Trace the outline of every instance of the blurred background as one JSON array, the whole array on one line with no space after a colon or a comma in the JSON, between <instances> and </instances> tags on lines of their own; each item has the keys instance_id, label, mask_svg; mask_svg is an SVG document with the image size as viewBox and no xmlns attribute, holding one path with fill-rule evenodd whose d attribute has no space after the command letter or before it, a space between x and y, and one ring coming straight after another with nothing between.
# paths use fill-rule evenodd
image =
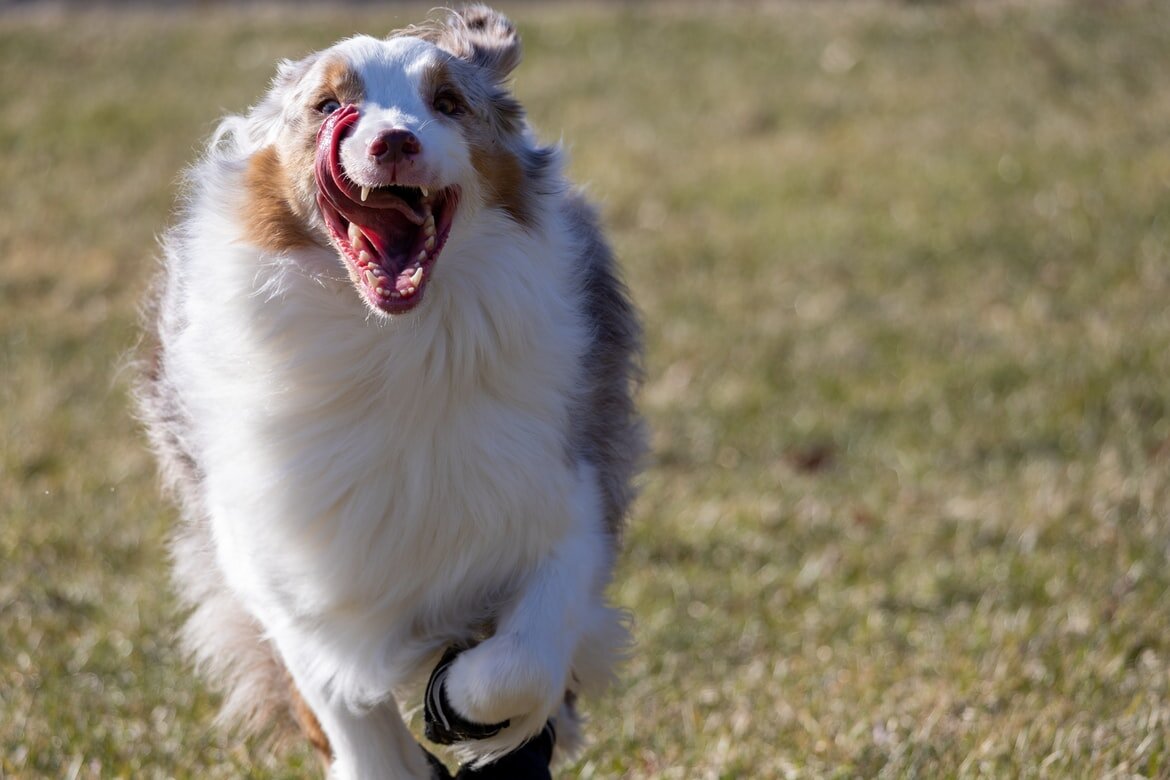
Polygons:
<instances>
[{"instance_id":1,"label":"blurred background","mask_svg":"<svg viewBox=\"0 0 1170 780\"><path fill-rule=\"evenodd\" d=\"M1170 625L1166 619L1170 533L1170 4L1159 2L888 2L504 4L527 43L514 85L544 139L565 139L573 174L599 202L647 325L645 406L654 446L613 597L636 615L639 647L610 697L587 704L593 743L563 777L1170 777ZM178 654L164 543L176 513L159 498L153 468L127 400L139 304L155 266L156 237L170 222L179 176L224 113L242 111L261 96L279 58L300 56L356 31L380 34L427 16L430 5L37 4L0 2L0 731L0 777L301 777L316 766L306 750L274 755L214 730L215 702Z\"/></svg>"}]
</instances>

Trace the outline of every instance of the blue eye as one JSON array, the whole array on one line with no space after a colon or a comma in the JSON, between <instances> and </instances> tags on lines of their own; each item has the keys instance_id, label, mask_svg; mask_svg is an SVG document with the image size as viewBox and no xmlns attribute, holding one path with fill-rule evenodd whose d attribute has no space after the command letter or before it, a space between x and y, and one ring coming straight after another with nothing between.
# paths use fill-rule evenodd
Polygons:
<instances>
[{"instance_id":1,"label":"blue eye","mask_svg":"<svg viewBox=\"0 0 1170 780\"><path fill-rule=\"evenodd\" d=\"M327 99L319 104L316 110L323 114L328 115L338 110L342 105L335 99Z\"/></svg>"}]
</instances>

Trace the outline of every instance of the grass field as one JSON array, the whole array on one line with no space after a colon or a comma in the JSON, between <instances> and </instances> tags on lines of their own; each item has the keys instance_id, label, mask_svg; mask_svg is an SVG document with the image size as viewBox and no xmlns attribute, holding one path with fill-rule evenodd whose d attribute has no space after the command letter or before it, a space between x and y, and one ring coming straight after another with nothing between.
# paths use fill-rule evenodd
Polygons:
<instances>
[{"instance_id":1,"label":"grass field","mask_svg":"<svg viewBox=\"0 0 1170 780\"><path fill-rule=\"evenodd\" d=\"M1170 777L1170 4L1075 2L608 6L514 6L528 49L515 86L546 138L565 137L575 174L600 201L648 326L646 409L655 445L613 597L636 614L639 647L613 694L589 705L593 744L564 777ZM384 6L334 12L315 10L0 15L0 610L0 777L300 777L316 765L306 751L273 756L213 730L214 697L194 682L172 639L179 620L166 584L165 538L175 513L158 499L152 466L128 409L124 363L136 340L136 307L152 270L155 236L168 222L177 176L223 112L241 110L260 95L278 57L300 55L357 29L378 32L418 19L426 9Z\"/></svg>"}]
</instances>

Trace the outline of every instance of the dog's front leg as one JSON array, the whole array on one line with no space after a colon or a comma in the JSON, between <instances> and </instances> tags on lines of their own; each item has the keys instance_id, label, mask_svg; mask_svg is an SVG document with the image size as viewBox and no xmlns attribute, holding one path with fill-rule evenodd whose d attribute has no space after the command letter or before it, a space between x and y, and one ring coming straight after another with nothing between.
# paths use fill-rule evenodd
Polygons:
<instances>
[{"instance_id":1,"label":"dog's front leg","mask_svg":"<svg viewBox=\"0 0 1170 780\"><path fill-rule=\"evenodd\" d=\"M570 502L571 528L525 582L517 598L500 617L495 635L457 657L443 681L447 700L460 716L476 724L510 724L498 736L463 745L479 755L504 753L540 731L565 700L565 692L573 687L573 659L584 639L603 624L618 620L615 612L604 605L603 592L612 555L613 542L604 531L595 474L589 466L578 469L578 485Z\"/></svg>"},{"instance_id":2,"label":"dog's front leg","mask_svg":"<svg viewBox=\"0 0 1170 780\"><path fill-rule=\"evenodd\" d=\"M313 679L307 655L299 648L282 648L285 661L303 699L317 719L328 740L332 757L328 776L334 780L432 780L450 775L436 771L424 751L407 728L393 699L388 698L374 707L358 709Z\"/></svg>"}]
</instances>

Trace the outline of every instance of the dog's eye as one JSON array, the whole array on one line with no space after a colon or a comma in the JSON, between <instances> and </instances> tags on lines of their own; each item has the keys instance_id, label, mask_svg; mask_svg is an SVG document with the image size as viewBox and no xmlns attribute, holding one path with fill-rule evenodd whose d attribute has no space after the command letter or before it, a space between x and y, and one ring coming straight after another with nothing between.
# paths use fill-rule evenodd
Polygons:
<instances>
[{"instance_id":1,"label":"dog's eye","mask_svg":"<svg viewBox=\"0 0 1170 780\"><path fill-rule=\"evenodd\" d=\"M335 99L330 98L317 105L316 110L321 113L327 115L337 111L342 105Z\"/></svg>"},{"instance_id":2,"label":"dog's eye","mask_svg":"<svg viewBox=\"0 0 1170 780\"><path fill-rule=\"evenodd\" d=\"M446 116L455 116L464 113L463 104L455 93L447 90L444 90L437 93L433 101L433 107L437 112Z\"/></svg>"}]
</instances>

